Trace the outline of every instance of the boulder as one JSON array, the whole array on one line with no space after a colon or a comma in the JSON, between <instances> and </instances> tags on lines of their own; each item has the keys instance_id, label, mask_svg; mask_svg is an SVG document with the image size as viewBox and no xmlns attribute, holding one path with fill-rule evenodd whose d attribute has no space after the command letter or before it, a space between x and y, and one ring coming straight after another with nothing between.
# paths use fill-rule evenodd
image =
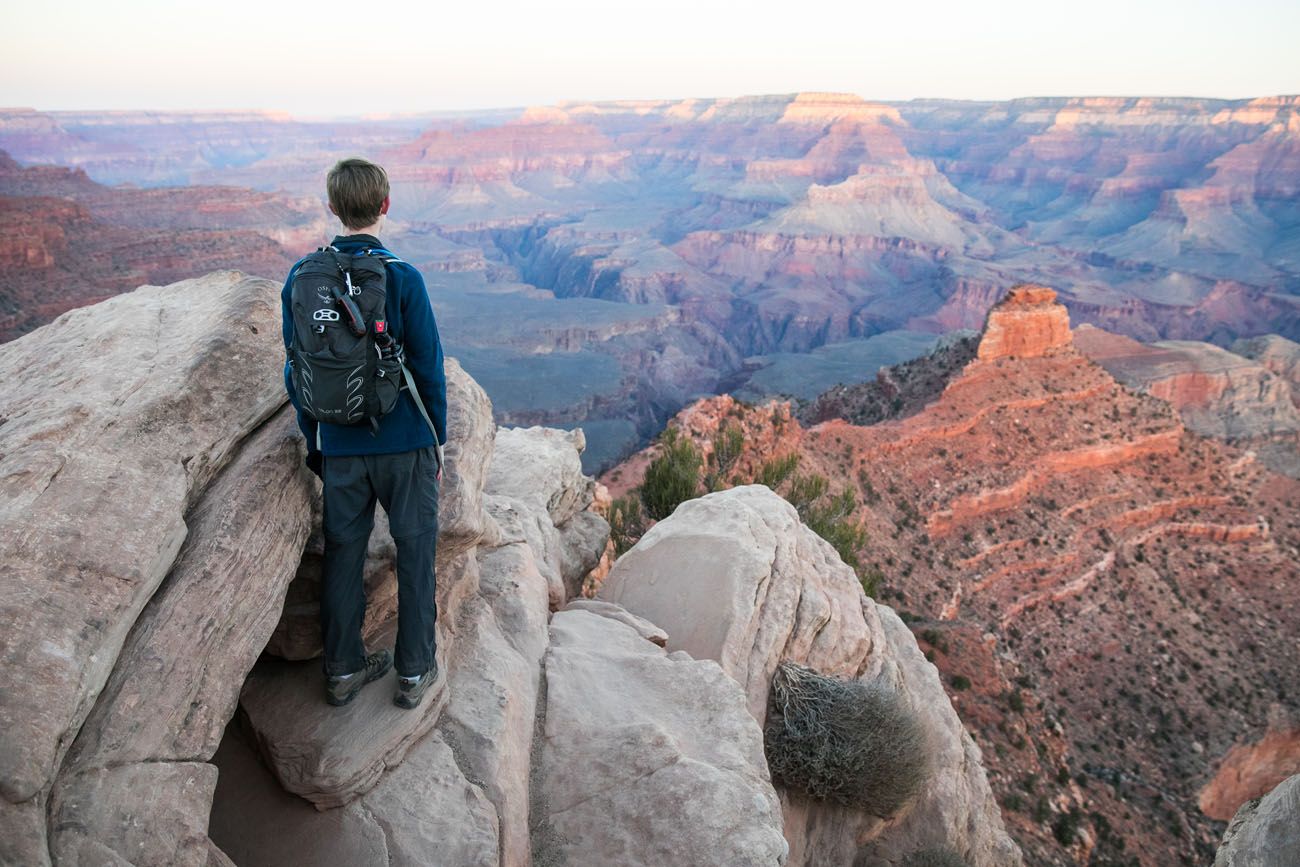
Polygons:
<instances>
[{"instance_id":1,"label":"boulder","mask_svg":"<svg viewBox=\"0 0 1300 867\"><path fill-rule=\"evenodd\" d=\"M1020 863L1020 854L1006 833L974 745L945 695L936 669L923 658L911 634L890 610L865 597L855 574L826 542L801 523L793 506L763 486L732 488L683 503L618 560L598 594L665 630L668 651L681 650L696 658L714 660L744 689L750 714L761 725L765 720L772 676L781 661L793 661L827 675L865 680L883 679L903 695L926 729L933 757L929 781L909 807L887 821L860 811L782 791L781 796L791 864L893 863L915 849L948 846L979 867Z\"/></svg>"},{"instance_id":2,"label":"boulder","mask_svg":"<svg viewBox=\"0 0 1300 867\"><path fill-rule=\"evenodd\" d=\"M857 677L865 671L880 634L871 630L862 613L862 591L851 568L844 565L829 544L802 525L793 506L763 486L753 485L730 489L685 502L668 518L653 526L634 547L617 560L597 597L617 604L668 632L668 650L683 650L696 659L713 659L744 688L751 715L761 724L765 717L770 682L778 664L787 658L826 674Z\"/></svg>"},{"instance_id":3,"label":"boulder","mask_svg":"<svg viewBox=\"0 0 1300 867\"><path fill-rule=\"evenodd\" d=\"M0 398L0 618L7 626L0 638L0 664L24 676L7 678L0 710L0 863L48 864L46 800L58 766L110 674L130 628L169 570L186 536L185 512L228 460L237 444L284 402L278 285L234 272L219 272L164 287L148 287L61 316L54 324L0 347L0 371L8 384Z\"/></svg>"},{"instance_id":4,"label":"boulder","mask_svg":"<svg viewBox=\"0 0 1300 867\"><path fill-rule=\"evenodd\" d=\"M566 599L571 599L582 595L584 584L588 576L600 564L610 537L610 525L604 517L590 510L584 510L576 513L558 528L560 532L561 554L560 576L564 586Z\"/></svg>"},{"instance_id":5,"label":"boulder","mask_svg":"<svg viewBox=\"0 0 1300 867\"><path fill-rule=\"evenodd\" d=\"M533 819L535 863L580 865L691 865L713 863L724 853L727 865L780 865L786 862L787 845L781 834L781 814L762 753L762 732L749 714L742 691L714 662L692 660L686 653L669 653L620 620L575 608L553 614L545 663L546 700Z\"/></svg>"},{"instance_id":6,"label":"boulder","mask_svg":"<svg viewBox=\"0 0 1300 867\"><path fill-rule=\"evenodd\" d=\"M487 477L486 490L491 493L514 498L543 508L556 526L562 525L578 512L587 508L594 496L595 481L583 474L580 457L585 448L585 437L580 428L570 431L535 426L528 428L499 428L496 443L499 457L493 461Z\"/></svg>"},{"instance_id":7,"label":"boulder","mask_svg":"<svg viewBox=\"0 0 1300 867\"><path fill-rule=\"evenodd\" d=\"M1228 827L1214 862L1214 867L1294 867L1300 860L1300 774L1285 780L1263 797L1249 801L1240 808Z\"/></svg>"},{"instance_id":8,"label":"boulder","mask_svg":"<svg viewBox=\"0 0 1300 867\"><path fill-rule=\"evenodd\" d=\"M439 491L439 527L437 565L440 575L457 556L475 546L486 533L496 532L483 507L483 486L493 451L494 429L491 404L484 390L463 370L454 358L445 360L448 403L448 440L445 450L446 465ZM289 589L284 612L266 651L289 661L318 658L323 652L319 624L320 576L324 544L320 526L320 507L317 501L312 532L298 572ZM397 587L395 568L396 549L382 508L377 506L364 572L367 600L363 637L371 643L393 628L396 621Z\"/></svg>"},{"instance_id":9,"label":"boulder","mask_svg":"<svg viewBox=\"0 0 1300 867\"><path fill-rule=\"evenodd\" d=\"M214 780L213 768L203 763L213 755L236 704L241 685L270 634L308 531L314 485L302 463L301 437L290 410L284 410L253 435L186 517L190 532L173 569L132 628L111 675L65 759L53 791L50 849L60 863L95 862L109 850L135 863L203 864L207 859L204 842Z\"/></svg>"}]
</instances>

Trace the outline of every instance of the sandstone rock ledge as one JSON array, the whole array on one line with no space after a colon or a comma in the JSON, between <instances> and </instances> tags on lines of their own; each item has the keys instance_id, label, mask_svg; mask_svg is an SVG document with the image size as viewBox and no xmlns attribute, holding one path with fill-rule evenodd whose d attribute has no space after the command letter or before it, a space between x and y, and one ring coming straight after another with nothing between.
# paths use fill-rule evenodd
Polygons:
<instances>
[{"instance_id":1,"label":"sandstone rock ledge","mask_svg":"<svg viewBox=\"0 0 1300 867\"><path fill-rule=\"evenodd\" d=\"M320 699L319 640L313 629L319 555L313 551L315 480L301 468L302 447L280 389L277 287L268 281L221 273L167 287L149 287L73 314L0 350L0 367L16 385L0 399L0 586L8 631L0 640L6 666L25 673L0 693L0 862L17 864L260 865L647 865L891 863L925 846L949 845L974 865L1018 864L1019 855L1004 833L975 749L905 627L863 595L848 567L766 488L740 488L686 504L615 565L602 600L569 599L606 547L608 526L590 511L594 485L580 470L581 433L495 429L488 397L449 359L450 434L438 558L439 650L445 681L417 712L392 707L393 678L367 687L349 708L331 709ZM923 717L937 758L935 777L910 809L889 821L812 803L772 787L760 729L772 671L785 659L851 678L887 678ZM391 632L392 543L380 529L366 571L376 605L367 640L383 646Z\"/></svg>"}]
</instances>

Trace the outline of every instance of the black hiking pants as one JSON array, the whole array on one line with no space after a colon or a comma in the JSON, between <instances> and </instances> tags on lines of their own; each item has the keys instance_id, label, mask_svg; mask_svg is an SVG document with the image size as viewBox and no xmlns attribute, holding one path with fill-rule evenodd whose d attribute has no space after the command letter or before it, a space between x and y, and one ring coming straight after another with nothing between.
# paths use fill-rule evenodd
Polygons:
<instances>
[{"instance_id":1,"label":"black hiking pants","mask_svg":"<svg viewBox=\"0 0 1300 867\"><path fill-rule=\"evenodd\" d=\"M326 674L346 674L362 670L366 653L361 634L366 604L363 582L363 570L377 500L386 511L395 545L398 586L398 629L395 652L395 668L399 676L413 677L428 671L433 663L436 638L435 559L438 524L437 458L432 447L395 454L325 457L323 464L323 531L325 543L320 611Z\"/></svg>"}]
</instances>

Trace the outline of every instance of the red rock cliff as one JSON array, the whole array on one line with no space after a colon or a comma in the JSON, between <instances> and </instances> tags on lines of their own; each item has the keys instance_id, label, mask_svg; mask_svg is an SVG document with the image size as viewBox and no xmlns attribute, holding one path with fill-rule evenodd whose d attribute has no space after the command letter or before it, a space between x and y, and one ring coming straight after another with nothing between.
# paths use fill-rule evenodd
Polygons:
<instances>
[{"instance_id":1,"label":"red rock cliff","mask_svg":"<svg viewBox=\"0 0 1300 867\"><path fill-rule=\"evenodd\" d=\"M1072 345L1069 318L1066 308L1057 302L1055 291L1042 286L1023 284L1012 288L1004 298L990 310L977 356L981 361L1007 357L1034 358L1056 353Z\"/></svg>"}]
</instances>

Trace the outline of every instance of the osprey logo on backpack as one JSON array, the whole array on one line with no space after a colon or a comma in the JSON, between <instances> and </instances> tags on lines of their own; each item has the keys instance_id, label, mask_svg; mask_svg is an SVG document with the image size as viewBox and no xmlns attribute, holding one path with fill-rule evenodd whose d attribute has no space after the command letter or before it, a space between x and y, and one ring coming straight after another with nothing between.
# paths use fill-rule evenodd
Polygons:
<instances>
[{"instance_id":1,"label":"osprey logo on backpack","mask_svg":"<svg viewBox=\"0 0 1300 867\"><path fill-rule=\"evenodd\" d=\"M292 381L303 412L316 421L343 425L372 424L395 407L402 377L401 353L386 332L386 262L396 259L366 251L353 255L326 246L307 256L294 272L291 288L293 338L289 353Z\"/></svg>"}]
</instances>

